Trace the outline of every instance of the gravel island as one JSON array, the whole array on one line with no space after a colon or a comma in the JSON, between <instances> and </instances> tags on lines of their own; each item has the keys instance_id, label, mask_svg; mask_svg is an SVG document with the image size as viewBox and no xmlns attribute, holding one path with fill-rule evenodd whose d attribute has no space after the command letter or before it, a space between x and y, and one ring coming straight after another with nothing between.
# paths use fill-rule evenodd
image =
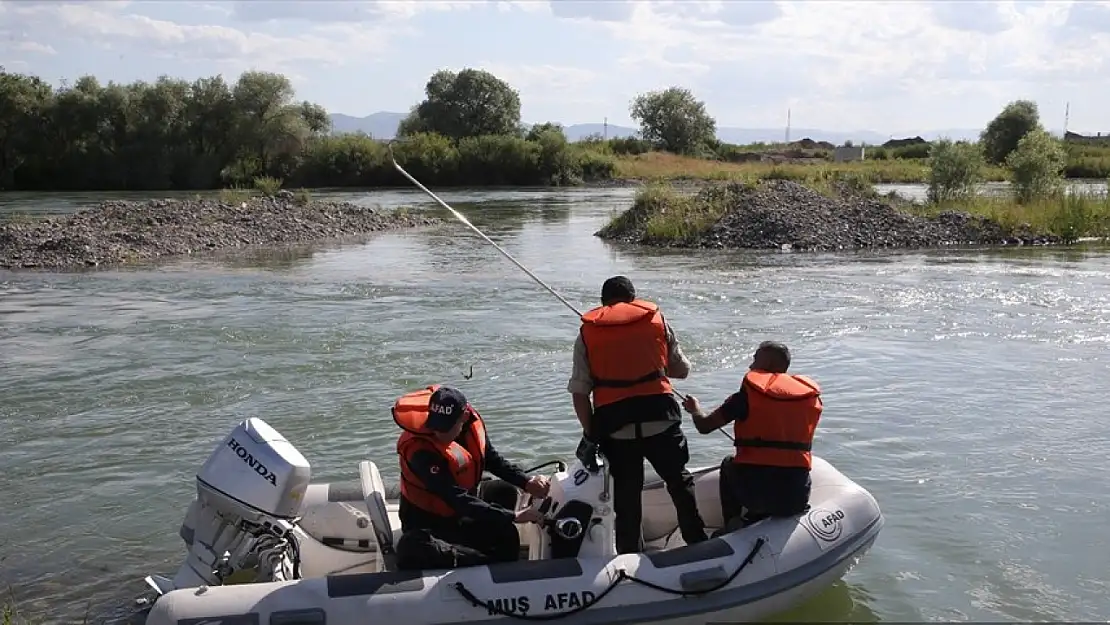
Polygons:
<instances>
[{"instance_id":1,"label":"gravel island","mask_svg":"<svg viewBox=\"0 0 1110 625\"><path fill-rule=\"evenodd\" d=\"M894 199L835 183L820 191L789 180L766 180L757 182L733 182L711 185L694 194L683 194L670 189L643 191L632 207L595 233L603 239L663 247L779 249L822 251L874 248L922 248L955 245L1008 245L1061 243L1061 237L1033 231L1026 225L1009 228L990 218L965 212L947 211L927 216L913 213Z\"/></svg>"},{"instance_id":2,"label":"gravel island","mask_svg":"<svg viewBox=\"0 0 1110 625\"><path fill-rule=\"evenodd\" d=\"M139 202L107 201L93 208L70 215L29 220L18 219L0 223L0 267L10 269L72 270L91 267L116 265L254 246L299 244L437 224L439 219L399 212L383 211L341 202L297 201L291 192L281 191L274 197L256 197L239 203L227 203L216 199L156 200Z\"/></svg>"}]
</instances>

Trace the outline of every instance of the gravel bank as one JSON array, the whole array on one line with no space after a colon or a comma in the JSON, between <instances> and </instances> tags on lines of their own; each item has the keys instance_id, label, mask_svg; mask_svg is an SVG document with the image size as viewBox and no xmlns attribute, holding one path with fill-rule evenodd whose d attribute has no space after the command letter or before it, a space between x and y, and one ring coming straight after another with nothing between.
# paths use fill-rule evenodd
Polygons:
<instances>
[{"instance_id":1,"label":"gravel bank","mask_svg":"<svg viewBox=\"0 0 1110 625\"><path fill-rule=\"evenodd\" d=\"M778 249L786 246L798 250L822 251L869 248L934 247L965 244L1015 245L1060 243L1060 237L1031 231L1026 227L1011 231L992 219L961 212L945 212L933 217L916 216L899 209L890 200L844 188L830 197L798 183L784 180L768 180L757 186L734 183L717 184L706 188L695 195L686 208L639 202L619 218L596 233L600 238L649 245L679 247ZM675 223L701 223L679 234Z\"/></svg>"},{"instance_id":2,"label":"gravel bank","mask_svg":"<svg viewBox=\"0 0 1110 625\"><path fill-rule=\"evenodd\" d=\"M320 202L297 203L291 192L283 191L273 198L255 198L240 204L225 204L215 199L159 200L141 202L107 201L94 208L62 217L52 217L31 221L17 220L0 224L0 267L60 270L69 270L187 255L259 245L295 244L440 223L439 219L375 210L348 203Z\"/></svg>"}]
</instances>

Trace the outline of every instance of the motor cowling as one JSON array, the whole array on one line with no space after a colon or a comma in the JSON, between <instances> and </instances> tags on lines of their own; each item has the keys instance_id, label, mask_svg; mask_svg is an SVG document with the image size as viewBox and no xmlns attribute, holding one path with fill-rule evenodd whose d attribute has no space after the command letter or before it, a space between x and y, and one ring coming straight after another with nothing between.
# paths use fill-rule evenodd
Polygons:
<instances>
[{"instance_id":1,"label":"motor cowling","mask_svg":"<svg viewBox=\"0 0 1110 625\"><path fill-rule=\"evenodd\" d=\"M248 418L231 431L209 457L196 475L198 499L210 501L221 509L244 518L258 518L265 517L290 520L298 516L303 505L303 498L311 479L311 467L303 455L279 433L259 418Z\"/></svg>"},{"instance_id":2,"label":"motor cowling","mask_svg":"<svg viewBox=\"0 0 1110 625\"><path fill-rule=\"evenodd\" d=\"M189 553L172 582L174 588L272 581L296 578L300 574L295 522L302 509L304 496L311 479L311 467L302 454L277 431L258 418L248 418L236 426L215 449L196 475L197 498L190 505L180 532Z\"/></svg>"},{"instance_id":3,"label":"motor cowling","mask_svg":"<svg viewBox=\"0 0 1110 625\"><path fill-rule=\"evenodd\" d=\"M545 528L545 540L549 550L547 557L553 558L578 557L609 557L616 554L613 529L614 517L611 505L610 478L607 463L599 457L597 471L591 471L579 459L574 461L564 470L553 474L547 500L539 508L548 518Z\"/></svg>"}]
</instances>

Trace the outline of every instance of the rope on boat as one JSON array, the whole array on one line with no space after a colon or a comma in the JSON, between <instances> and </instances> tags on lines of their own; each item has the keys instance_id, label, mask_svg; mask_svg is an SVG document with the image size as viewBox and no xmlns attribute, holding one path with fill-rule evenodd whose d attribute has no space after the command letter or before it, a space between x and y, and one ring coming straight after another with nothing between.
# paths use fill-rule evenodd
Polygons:
<instances>
[{"instance_id":1,"label":"rope on boat","mask_svg":"<svg viewBox=\"0 0 1110 625\"><path fill-rule=\"evenodd\" d=\"M500 608L491 601L481 601L460 582L451 585L460 595L475 607L485 609L494 614L527 621L545 621L561 619L584 611L599 603L602 599L625 580L668 594L682 596L700 596L717 591L731 583L752 562L759 551L766 543L766 538L760 537L756 541L749 553L733 573L720 583L710 588L690 591L665 587L636 577L627 573L622 569L618 571L617 576L606 588L592 599L573 609L561 613L538 614L530 615Z\"/></svg>"}]
</instances>

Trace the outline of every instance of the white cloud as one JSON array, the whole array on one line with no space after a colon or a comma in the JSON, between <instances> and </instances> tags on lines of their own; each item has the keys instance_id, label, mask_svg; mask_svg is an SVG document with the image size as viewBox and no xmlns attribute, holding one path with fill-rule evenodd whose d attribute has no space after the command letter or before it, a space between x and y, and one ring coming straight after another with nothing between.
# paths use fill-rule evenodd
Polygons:
<instances>
[{"instance_id":1,"label":"white cloud","mask_svg":"<svg viewBox=\"0 0 1110 625\"><path fill-rule=\"evenodd\" d=\"M0 33L9 32L9 43L0 49L9 52L42 52L53 47L35 41L42 35L69 43L116 51L123 55L152 56L212 64L213 71L240 70L256 66L295 74L304 70L303 63L327 64L364 63L388 49L391 36L400 32L396 26L357 26L353 24L330 23L319 25L295 35L279 35L222 24L194 24L154 18L125 10L127 2L92 2L70 3L43 2L39 3L6 3L5 25L0 26ZM213 5L200 5L210 9Z\"/></svg>"},{"instance_id":2,"label":"white cloud","mask_svg":"<svg viewBox=\"0 0 1110 625\"><path fill-rule=\"evenodd\" d=\"M1072 100L1073 123L1092 125L1103 120L1076 111L1096 111L1110 95L1110 1L873 0L808 2L788 0L671 0L664 2L541 0L442 1L438 0L327 1L79 2L0 2L0 65L57 76L77 74L87 53L107 50L169 73L227 73L255 67L311 78L311 88L301 95L332 107L337 99L351 107L341 94L360 79L369 84L357 98L371 109L407 110L408 106L384 98L419 96L414 86L435 68L473 66L491 70L520 89L525 106L541 120L585 121L623 111L638 92L675 85L691 88L726 125L778 125L787 107L793 107L795 124L888 129L980 126L1010 99L1032 98L1047 112ZM529 43L575 39L574 48Z\"/></svg>"},{"instance_id":3,"label":"white cloud","mask_svg":"<svg viewBox=\"0 0 1110 625\"><path fill-rule=\"evenodd\" d=\"M507 82L523 94L521 98L557 99L569 106L591 105L598 108L602 107L605 103L591 87L602 77L597 71L583 68L548 64L528 65L488 61L481 63L481 67ZM537 120L567 123L592 120L571 120L561 119Z\"/></svg>"},{"instance_id":4,"label":"white cloud","mask_svg":"<svg viewBox=\"0 0 1110 625\"><path fill-rule=\"evenodd\" d=\"M531 0L498 0L494 3L499 12L520 11L530 13L551 14L551 6L546 2Z\"/></svg>"},{"instance_id":5,"label":"white cloud","mask_svg":"<svg viewBox=\"0 0 1110 625\"><path fill-rule=\"evenodd\" d=\"M607 22L624 22L633 14L635 4L627 0L599 1L595 2L588 0L549 0L548 4L552 15L561 19L598 21Z\"/></svg>"},{"instance_id":6,"label":"white cloud","mask_svg":"<svg viewBox=\"0 0 1110 625\"><path fill-rule=\"evenodd\" d=\"M412 18L423 13L468 10L475 6L475 2L438 0L316 0L301 2L285 0L235 0L227 3L232 17L247 22L258 22L292 20L322 23L369 23Z\"/></svg>"},{"instance_id":7,"label":"white cloud","mask_svg":"<svg viewBox=\"0 0 1110 625\"><path fill-rule=\"evenodd\" d=\"M483 68L519 88L530 89L541 87L549 88L554 92L584 87L598 79L599 75L596 71L583 68L546 64L536 65L512 65L501 62L489 61L482 64Z\"/></svg>"},{"instance_id":8,"label":"white cloud","mask_svg":"<svg viewBox=\"0 0 1110 625\"><path fill-rule=\"evenodd\" d=\"M58 53L52 46L30 41L20 41L12 44L12 50L19 53L54 55Z\"/></svg>"},{"instance_id":9,"label":"white cloud","mask_svg":"<svg viewBox=\"0 0 1110 625\"><path fill-rule=\"evenodd\" d=\"M866 111L877 96L885 101L865 114L844 114L839 117L877 125L883 115L905 124L928 107L936 107L941 95L952 109L951 96L991 100L987 107L996 110L1000 100L1052 94L1054 85L1084 85L1081 95L1103 99L1110 94L1105 80L1110 54L1110 10L1107 2L916 2L901 0L893 2L779 1L780 14L768 20L773 11L748 10L748 20L715 20L706 3L663 3L639 4L620 24L595 19L594 27L625 43L625 67L639 66L656 74L656 80L690 87L695 91L732 92L737 98L809 103L810 114L826 104L853 105L849 110ZM1072 12L1080 11L1094 27L1082 33L1074 25L1066 39L1058 36ZM890 92L898 92L904 106L891 109ZM727 79L740 84L722 86ZM899 108L911 114L899 115Z\"/></svg>"}]
</instances>

